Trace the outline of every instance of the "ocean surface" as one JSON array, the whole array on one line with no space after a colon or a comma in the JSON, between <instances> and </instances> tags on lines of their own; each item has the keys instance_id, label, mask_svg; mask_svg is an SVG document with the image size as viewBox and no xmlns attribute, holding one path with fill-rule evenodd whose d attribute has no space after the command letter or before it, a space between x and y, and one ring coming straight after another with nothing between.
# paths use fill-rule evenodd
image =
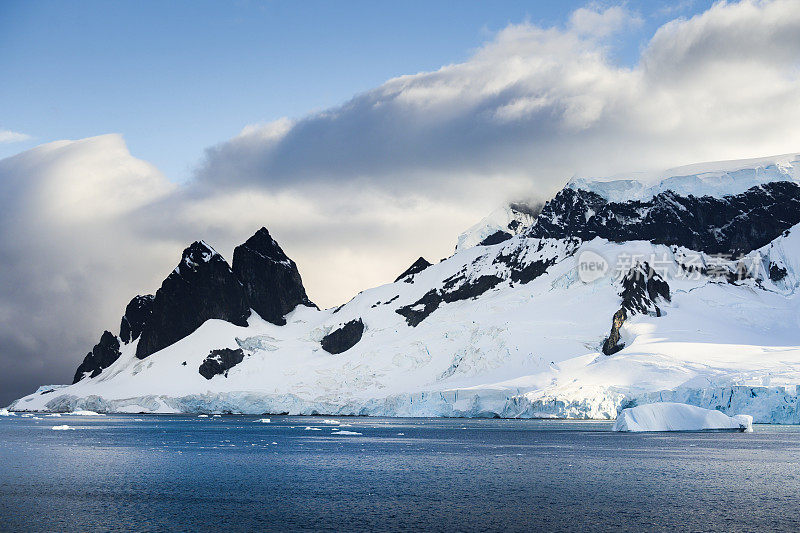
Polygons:
<instances>
[{"instance_id":1,"label":"ocean surface","mask_svg":"<svg viewBox=\"0 0 800 533\"><path fill-rule=\"evenodd\" d=\"M753 434L729 433L618 434L610 431L611 423L529 420L335 418L340 424L324 423L325 417L271 417L268 424L248 416L209 417L156 415L29 417L0 417L0 531L383 531L406 530L447 531L583 531L606 530L735 531L800 531L800 426L757 426ZM63 424L75 429L52 430Z\"/></svg>"}]
</instances>

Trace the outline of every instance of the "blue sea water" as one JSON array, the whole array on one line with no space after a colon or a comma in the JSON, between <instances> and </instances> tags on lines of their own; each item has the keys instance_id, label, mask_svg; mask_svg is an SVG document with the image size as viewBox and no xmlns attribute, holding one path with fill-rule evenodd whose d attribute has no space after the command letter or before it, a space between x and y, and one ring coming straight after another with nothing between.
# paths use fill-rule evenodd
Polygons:
<instances>
[{"instance_id":1,"label":"blue sea water","mask_svg":"<svg viewBox=\"0 0 800 533\"><path fill-rule=\"evenodd\" d=\"M91 417L67 415L57 418L0 417L0 531L379 531L410 530L441 531L592 531L596 530L747 531L800 531L800 426L757 426L755 433L691 433L625 434L610 432L610 423L530 420L337 418L345 427L323 424L323 417L271 417L271 424L255 422L259 417L235 416L214 417L137 415ZM56 425L69 425L73 430L53 431ZM337 429L361 435L338 433Z\"/></svg>"}]
</instances>

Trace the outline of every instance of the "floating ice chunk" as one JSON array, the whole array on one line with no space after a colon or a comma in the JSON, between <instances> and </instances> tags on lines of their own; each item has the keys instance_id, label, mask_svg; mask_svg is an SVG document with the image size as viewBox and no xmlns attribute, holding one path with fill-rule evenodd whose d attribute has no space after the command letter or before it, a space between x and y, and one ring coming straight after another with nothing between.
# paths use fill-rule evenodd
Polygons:
<instances>
[{"instance_id":1,"label":"floating ice chunk","mask_svg":"<svg viewBox=\"0 0 800 533\"><path fill-rule=\"evenodd\" d=\"M719 411L706 409L681 403L661 402L625 409L619 414L613 427L613 431L635 432L658 431L690 431L713 430L725 430L747 432L752 432L752 417L748 415L738 415L730 417Z\"/></svg>"},{"instance_id":2,"label":"floating ice chunk","mask_svg":"<svg viewBox=\"0 0 800 533\"><path fill-rule=\"evenodd\" d=\"M198 415L198 418L208 418L208 415L206 414L202 414Z\"/></svg>"},{"instance_id":3,"label":"floating ice chunk","mask_svg":"<svg viewBox=\"0 0 800 533\"><path fill-rule=\"evenodd\" d=\"M335 435L362 435L362 433L352 431L344 430L335 430L330 434Z\"/></svg>"},{"instance_id":4,"label":"floating ice chunk","mask_svg":"<svg viewBox=\"0 0 800 533\"><path fill-rule=\"evenodd\" d=\"M0 409L0 416L7 416L5 417L11 416L15 416L15 413L8 411L9 410L5 408L1 408L3 409Z\"/></svg>"},{"instance_id":5,"label":"floating ice chunk","mask_svg":"<svg viewBox=\"0 0 800 533\"><path fill-rule=\"evenodd\" d=\"M219 414L215 414L211 417L214 418L218 418L222 416Z\"/></svg>"},{"instance_id":6,"label":"floating ice chunk","mask_svg":"<svg viewBox=\"0 0 800 533\"><path fill-rule=\"evenodd\" d=\"M53 426L52 429L53 430L73 430L76 428L71 427L68 425L61 425L57 426Z\"/></svg>"},{"instance_id":7,"label":"floating ice chunk","mask_svg":"<svg viewBox=\"0 0 800 533\"><path fill-rule=\"evenodd\" d=\"M70 415L83 416L105 416L102 414L97 412L86 410L79 410L69 413Z\"/></svg>"},{"instance_id":8,"label":"floating ice chunk","mask_svg":"<svg viewBox=\"0 0 800 533\"><path fill-rule=\"evenodd\" d=\"M306 429L304 430L309 431L321 431L321 428L314 427L308 426L304 428Z\"/></svg>"},{"instance_id":9,"label":"floating ice chunk","mask_svg":"<svg viewBox=\"0 0 800 533\"><path fill-rule=\"evenodd\" d=\"M324 419L320 422L323 424L330 425L340 425L340 423L338 420L330 419Z\"/></svg>"},{"instance_id":10,"label":"floating ice chunk","mask_svg":"<svg viewBox=\"0 0 800 533\"><path fill-rule=\"evenodd\" d=\"M257 423L271 423L271 419L267 418L262 418L255 421Z\"/></svg>"},{"instance_id":11,"label":"floating ice chunk","mask_svg":"<svg viewBox=\"0 0 800 533\"><path fill-rule=\"evenodd\" d=\"M47 417L61 417L61 414L57 413L53 413L45 415Z\"/></svg>"},{"instance_id":12,"label":"floating ice chunk","mask_svg":"<svg viewBox=\"0 0 800 533\"><path fill-rule=\"evenodd\" d=\"M31 413L25 413L19 416L26 418L33 418L35 415Z\"/></svg>"}]
</instances>

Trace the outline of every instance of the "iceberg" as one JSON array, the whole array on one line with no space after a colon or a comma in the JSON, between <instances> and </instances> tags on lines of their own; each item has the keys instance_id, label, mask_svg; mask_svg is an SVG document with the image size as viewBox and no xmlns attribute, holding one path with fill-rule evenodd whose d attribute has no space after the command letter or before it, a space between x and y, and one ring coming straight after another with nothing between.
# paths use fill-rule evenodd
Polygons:
<instances>
[{"instance_id":1,"label":"iceberg","mask_svg":"<svg viewBox=\"0 0 800 533\"><path fill-rule=\"evenodd\" d=\"M679 431L725 430L744 432L752 432L753 417L749 415L737 415L730 417L719 411L706 409L686 404L667 402L661 402L623 409L619 414L613 427L613 431L630 432Z\"/></svg>"}]
</instances>

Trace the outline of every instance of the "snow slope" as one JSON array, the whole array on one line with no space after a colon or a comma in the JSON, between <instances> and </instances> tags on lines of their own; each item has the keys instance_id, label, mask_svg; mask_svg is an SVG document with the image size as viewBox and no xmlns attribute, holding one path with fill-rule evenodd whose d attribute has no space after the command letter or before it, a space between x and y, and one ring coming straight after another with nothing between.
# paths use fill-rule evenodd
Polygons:
<instances>
[{"instance_id":1,"label":"snow slope","mask_svg":"<svg viewBox=\"0 0 800 533\"><path fill-rule=\"evenodd\" d=\"M684 248L641 241L610 242L600 238L534 238L521 234L497 244L462 248L453 256L410 277L362 292L339 308L322 310L301 305L286 315L286 326L264 321L253 311L245 327L210 319L185 338L142 359L136 357L137 340L120 346L121 356L97 376L66 387L45 387L11 404L14 411L50 411L332 414L336 415L546 417L612 419L625 407L660 402L678 402L732 414L749 414L759 423L800 423L800 299L800 226L795 226L740 260L726 260ZM642 284L639 304L630 306L618 321L630 292L622 281L627 273L647 269L644 264L661 269L670 294L666 299ZM363 321L363 335L346 351L332 355L321 348L321 340L345 324ZM207 379L197 371L211 350L242 350L244 358L225 372ZM577 269L586 256L605 261L608 272L590 283L582 282ZM603 346L616 328L622 349L605 356ZM746 262L749 275L733 281L732 273ZM779 161L774 168L789 168Z\"/></svg>"},{"instance_id":2,"label":"snow slope","mask_svg":"<svg viewBox=\"0 0 800 533\"><path fill-rule=\"evenodd\" d=\"M800 381L800 336L796 272L776 284L764 276L736 285L709 279L675 279L686 251L645 242L611 243L597 239L571 249L562 241L515 238L502 244L466 250L418 274L412 283L399 282L364 291L340 309L319 311L301 306L287 316L287 326L275 326L253 315L246 328L211 319L189 336L141 361L135 358L135 342L122 347L123 355L100 375L48 394L33 394L14 403L13 410L283 413L365 414L403 416L473 416L615 418L619 408L630 402L678 401L754 415L757 422L799 422L797 385ZM589 249L613 262L617 256L666 257L672 262L672 302L661 302L662 317L639 314L628 319L620 330L626 347L612 357L601 354L601 347L620 302L618 284L609 276L587 285L578 280L575 257ZM542 275L526 284L506 280L475 299L444 303L416 327L410 327L395 309L418 301L431 286L437 286L470 265L475 276L502 271L494 259L516 248L536 259L547 256L557 261ZM332 355L320 349L319 340L337 326L361 316L367 328L361 341L343 354ZM246 347L245 360L224 375L207 380L196 371L210 349ZM797 228L758 253L794 266L799 252Z\"/></svg>"},{"instance_id":3,"label":"snow slope","mask_svg":"<svg viewBox=\"0 0 800 533\"><path fill-rule=\"evenodd\" d=\"M644 174L636 174L631 178L574 178L566 185L571 188L594 192L609 201L618 202L633 200L647 200L662 192L669 190L683 196L689 195L721 197L727 195L739 194L756 185L779 181L788 181L800 183L800 154L796 153L764 158L696 164L670 169L664 172L650 175Z\"/></svg>"},{"instance_id":4,"label":"snow slope","mask_svg":"<svg viewBox=\"0 0 800 533\"><path fill-rule=\"evenodd\" d=\"M534 209L518 204L510 204L494 210L480 221L468 229L457 238L456 252L479 245L486 239L499 232L515 235L519 234L531 225L535 219Z\"/></svg>"}]
</instances>

